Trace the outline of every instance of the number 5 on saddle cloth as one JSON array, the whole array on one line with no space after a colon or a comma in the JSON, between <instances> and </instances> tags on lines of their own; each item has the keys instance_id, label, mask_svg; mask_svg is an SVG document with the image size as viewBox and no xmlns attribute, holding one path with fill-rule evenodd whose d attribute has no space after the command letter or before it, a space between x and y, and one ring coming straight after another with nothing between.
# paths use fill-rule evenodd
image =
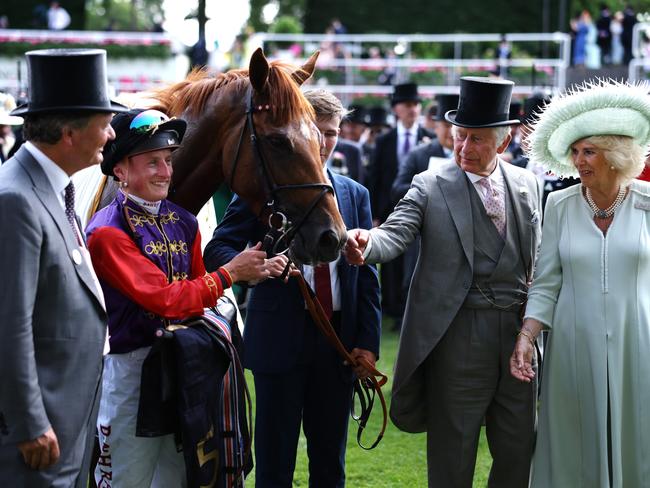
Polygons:
<instances>
[{"instance_id":1,"label":"number 5 on saddle cloth","mask_svg":"<svg viewBox=\"0 0 650 488\"><path fill-rule=\"evenodd\" d=\"M183 449L189 488L204 486L226 488L243 486L244 478L252 469L250 420L251 416L251 402L239 356L243 342L237 325L236 306L229 298L221 297L216 308L207 309L203 315L185 320L182 325L158 330L156 340L143 365L136 435L143 437L153 437L175 433L178 445Z\"/></svg>"}]
</instances>

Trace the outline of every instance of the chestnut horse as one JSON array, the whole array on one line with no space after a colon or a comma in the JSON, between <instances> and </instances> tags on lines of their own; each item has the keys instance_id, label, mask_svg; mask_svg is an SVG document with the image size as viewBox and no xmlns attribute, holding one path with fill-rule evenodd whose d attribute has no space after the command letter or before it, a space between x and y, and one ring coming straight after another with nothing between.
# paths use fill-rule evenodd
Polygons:
<instances>
[{"instance_id":1,"label":"chestnut horse","mask_svg":"<svg viewBox=\"0 0 650 488\"><path fill-rule=\"evenodd\" d=\"M326 177L320 158L321 135L314 124L314 111L300 91L300 85L313 74L317 52L300 69L278 61L268 62L260 48L252 56L248 70L232 70L212 78L202 71L190 73L186 80L153 92L153 108L188 121L188 129L182 145L173 155L174 174L169 198L196 214L224 180L266 223L271 214L284 220L290 256L298 263L328 262L336 259L346 239L345 227L335 203L332 187Z\"/></svg>"}]
</instances>

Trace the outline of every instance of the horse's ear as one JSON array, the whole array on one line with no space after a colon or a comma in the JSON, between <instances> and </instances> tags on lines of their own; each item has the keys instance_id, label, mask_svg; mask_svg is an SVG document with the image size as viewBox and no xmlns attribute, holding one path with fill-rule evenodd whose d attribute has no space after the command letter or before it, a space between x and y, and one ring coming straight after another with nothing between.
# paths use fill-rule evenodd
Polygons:
<instances>
[{"instance_id":1,"label":"horse's ear","mask_svg":"<svg viewBox=\"0 0 650 488\"><path fill-rule=\"evenodd\" d=\"M249 68L249 76L251 84L256 92L261 92L266 85L269 74L269 64L261 48L257 48L251 57Z\"/></svg>"},{"instance_id":2,"label":"horse's ear","mask_svg":"<svg viewBox=\"0 0 650 488\"><path fill-rule=\"evenodd\" d=\"M311 77L314 71L316 62L319 55L321 51L315 51L300 69L295 70L292 74L292 77L296 83L300 86L308 79Z\"/></svg>"}]
</instances>

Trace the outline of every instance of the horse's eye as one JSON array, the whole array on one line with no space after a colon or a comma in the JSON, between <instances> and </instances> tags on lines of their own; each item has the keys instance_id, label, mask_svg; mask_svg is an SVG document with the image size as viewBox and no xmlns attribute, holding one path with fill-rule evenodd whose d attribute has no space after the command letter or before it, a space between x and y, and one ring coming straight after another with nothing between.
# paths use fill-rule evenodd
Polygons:
<instances>
[{"instance_id":1,"label":"horse's eye","mask_svg":"<svg viewBox=\"0 0 650 488\"><path fill-rule=\"evenodd\" d=\"M287 137L278 135L273 135L271 136L267 136L265 139L272 148L279 150L292 151L292 145L290 141Z\"/></svg>"}]
</instances>

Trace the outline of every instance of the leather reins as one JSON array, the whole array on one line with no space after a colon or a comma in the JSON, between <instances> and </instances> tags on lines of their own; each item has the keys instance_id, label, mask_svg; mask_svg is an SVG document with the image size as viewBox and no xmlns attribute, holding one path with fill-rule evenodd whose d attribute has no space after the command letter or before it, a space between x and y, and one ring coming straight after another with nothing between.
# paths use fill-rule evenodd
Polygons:
<instances>
[{"instance_id":1,"label":"leather reins","mask_svg":"<svg viewBox=\"0 0 650 488\"><path fill-rule=\"evenodd\" d=\"M297 277L299 286L313 321L324 336L346 363L354 367L360 365L371 373L367 378L356 378L353 387L354 391L351 415L358 425L357 436L357 442L360 447L366 450L370 450L376 447L383 437L387 424L387 408L381 387L386 384L388 377L379 371L364 357L353 358L341 342L311 287L307 284L301 272ZM363 432L370 417L374 404L375 398L379 399L383 415L382 426L376 440L368 447L362 444L361 440ZM356 397L359 401L360 411L357 416L354 407Z\"/></svg>"}]
</instances>

